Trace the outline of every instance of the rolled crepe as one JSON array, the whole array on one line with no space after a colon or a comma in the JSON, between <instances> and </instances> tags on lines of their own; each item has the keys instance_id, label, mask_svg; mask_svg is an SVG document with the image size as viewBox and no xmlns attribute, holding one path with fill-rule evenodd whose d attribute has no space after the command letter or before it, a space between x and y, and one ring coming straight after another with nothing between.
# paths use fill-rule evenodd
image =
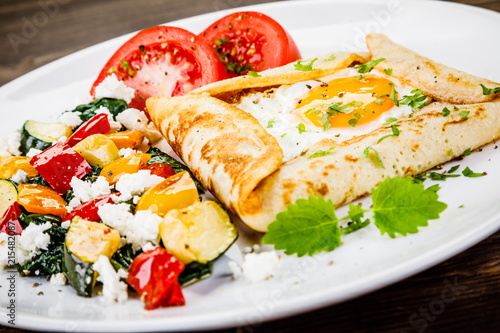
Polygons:
<instances>
[{"instance_id":1,"label":"rolled crepe","mask_svg":"<svg viewBox=\"0 0 500 333\"><path fill-rule=\"evenodd\" d=\"M421 90L436 100L424 108L414 113L413 118L400 118L400 134L377 143L380 138L392 132L391 128L382 127L372 132L341 143L326 139L310 147L305 154L282 164L283 153L276 140L249 114L225 101L247 89L263 88L319 78L360 62L366 62L365 56L339 53L336 60L328 62L324 56L317 64L328 68L304 72L295 70L292 64L260 73L261 77L240 77L211 84L183 97L165 98L154 97L147 100L147 107L152 119L175 151L193 171L199 180L224 204L254 230L265 231L277 214L298 199L314 195L331 199L337 207L369 193L371 189L387 177L414 175L459 156L468 148L474 149L500 137L500 100L493 100L495 96L483 96L479 83L491 88L499 84L464 73L433 62L395 44L383 35L373 34L367 37L367 43L373 59L386 58L380 68L393 68L392 75ZM328 155L312 157L319 150L329 151ZM442 111L445 106L452 112L444 118ZM466 119L458 114L464 110L470 111ZM376 161L375 150L378 154L384 167ZM370 147L368 158L363 158L365 150ZM467 103L455 109L453 103ZM411 66L420 66L423 70L412 70Z\"/></svg>"}]
</instances>

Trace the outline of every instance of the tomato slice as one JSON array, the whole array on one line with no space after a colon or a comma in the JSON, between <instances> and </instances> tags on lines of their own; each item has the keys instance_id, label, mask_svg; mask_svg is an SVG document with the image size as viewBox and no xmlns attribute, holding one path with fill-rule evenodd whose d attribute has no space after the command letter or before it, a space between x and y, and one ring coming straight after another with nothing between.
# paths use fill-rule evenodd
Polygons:
<instances>
[{"instance_id":1,"label":"tomato slice","mask_svg":"<svg viewBox=\"0 0 500 333\"><path fill-rule=\"evenodd\" d=\"M206 44L200 38L188 31L177 27L157 26L143 30L129 40L116 51L101 71L90 92L92 96L97 85L113 73L128 86L135 89L136 93L130 106L141 110L145 110L145 100L152 96L164 96L168 97L182 95L193 89L212 82L227 78L227 74L223 65Z\"/></svg>"},{"instance_id":2,"label":"tomato slice","mask_svg":"<svg viewBox=\"0 0 500 333\"><path fill-rule=\"evenodd\" d=\"M292 38L279 23L264 14L256 12L237 12L224 17L211 25L199 35L213 50L219 58L225 64L230 77L246 74L250 70L257 72L287 64L301 58L300 52Z\"/></svg>"}]
</instances>

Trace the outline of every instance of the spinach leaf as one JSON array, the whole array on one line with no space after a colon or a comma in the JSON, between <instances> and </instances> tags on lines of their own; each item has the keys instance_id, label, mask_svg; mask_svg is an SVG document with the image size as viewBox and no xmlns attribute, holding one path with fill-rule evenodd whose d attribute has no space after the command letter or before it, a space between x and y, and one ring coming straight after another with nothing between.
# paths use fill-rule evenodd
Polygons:
<instances>
[{"instance_id":1,"label":"spinach leaf","mask_svg":"<svg viewBox=\"0 0 500 333\"><path fill-rule=\"evenodd\" d=\"M183 286L191 285L192 284L208 277L212 274L212 263L208 263L202 264L197 262L193 262L187 265L186 264L184 271L179 275L178 279L179 283Z\"/></svg>"},{"instance_id":2,"label":"spinach leaf","mask_svg":"<svg viewBox=\"0 0 500 333\"><path fill-rule=\"evenodd\" d=\"M28 214L23 213L19 216L19 220L24 229L31 223L40 224L48 222L52 223L52 227L45 232L50 236L51 240L48 246L47 250L43 250L40 254L36 256L22 265L18 265L17 269L20 275L23 276L35 275L36 270L41 275L49 276L54 274L61 273L63 268L63 248L65 237L67 230L60 226L61 219L53 215L35 214Z\"/></svg>"},{"instance_id":3,"label":"spinach leaf","mask_svg":"<svg viewBox=\"0 0 500 333\"><path fill-rule=\"evenodd\" d=\"M97 99L87 104L83 104L78 106L73 110L68 112L73 112L77 111L81 112L80 116L79 116L82 121L85 122L97 114L95 111L101 107L105 107L109 109L110 113L115 117L120 113L129 108L129 105L123 100L119 99L105 98L100 98L102 99Z\"/></svg>"},{"instance_id":4,"label":"spinach leaf","mask_svg":"<svg viewBox=\"0 0 500 333\"><path fill-rule=\"evenodd\" d=\"M159 148L151 147L146 153L151 155L151 159L148 161L148 165L155 163L162 163L170 165L174 170L177 173L184 171L188 171L195 183L199 193L203 194L205 190L202 185L195 177L189 168L183 164L174 159L174 158L163 152Z\"/></svg>"},{"instance_id":5,"label":"spinach leaf","mask_svg":"<svg viewBox=\"0 0 500 333\"><path fill-rule=\"evenodd\" d=\"M127 272L131 264L135 257L141 253L141 251L134 253L133 249L131 244L127 244L122 247L111 257L110 262L116 271L120 269L124 269Z\"/></svg>"},{"instance_id":6,"label":"spinach leaf","mask_svg":"<svg viewBox=\"0 0 500 333\"><path fill-rule=\"evenodd\" d=\"M35 184L45 186L50 187L50 186L46 180L40 175L36 176L27 178L27 183L31 184Z\"/></svg>"}]
</instances>

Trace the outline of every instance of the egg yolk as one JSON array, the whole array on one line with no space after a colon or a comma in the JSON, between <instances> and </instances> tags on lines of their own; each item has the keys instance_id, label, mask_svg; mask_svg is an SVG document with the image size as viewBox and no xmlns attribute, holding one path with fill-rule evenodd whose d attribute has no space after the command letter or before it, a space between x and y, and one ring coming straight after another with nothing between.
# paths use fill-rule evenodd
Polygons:
<instances>
[{"instance_id":1,"label":"egg yolk","mask_svg":"<svg viewBox=\"0 0 500 333\"><path fill-rule=\"evenodd\" d=\"M368 123L379 117L380 115L394 107L394 103L390 98L392 90L391 81L385 78L367 75L367 76L339 78L317 87L311 90L308 96L300 101L296 108L306 109L304 116L313 124L319 127L323 127L323 115L327 113L330 105L336 102L343 112L333 112L334 115L328 117L332 127L353 127L353 123L357 125ZM306 108L310 104L314 105L310 108ZM322 104L321 101L329 101ZM351 118L356 120L350 122Z\"/></svg>"}]
</instances>

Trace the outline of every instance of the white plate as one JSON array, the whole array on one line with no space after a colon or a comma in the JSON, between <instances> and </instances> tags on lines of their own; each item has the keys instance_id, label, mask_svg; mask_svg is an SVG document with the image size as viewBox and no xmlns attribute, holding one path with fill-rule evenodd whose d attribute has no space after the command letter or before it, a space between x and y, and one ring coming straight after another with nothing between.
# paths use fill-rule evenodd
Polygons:
<instances>
[{"instance_id":1,"label":"white plate","mask_svg":"<svg viewBox=\"0 0 500 333\"><path fill-rule=\"evenodd\" d=\"M441 184L440 199L450 205L439 220L432 221L416 235L394 239L384 236L372 225L344 238L344 244L333 252L305 258L287 257L274 278L258 284L249 284L242 279L235 281L227 275L227 258L222 258L217 264L212 278L185 289L187 306L146 312L138 298L132 299L124 306L103 304L100 297L90 299L78 298L69 286L54 288L42 279L17 277L16 326L38 330L94 331L172 331L217 328L255 324L341 302L398 281L438 263L464 250L495 232L500 226L500 186L500 151L489 145L480 152L476 152L459 162L477 172L488 171L488 176L480 178L453 178ZM380 31L390 36L393 40L435 60L465 71L500 82L500 68L497 64L500 54L500 44L492 42L491 35L500 30L500 14L472 7L442 2L346 1L302 1L275 3L247 8L266 13L281 23L293 36L305 57L339 50L364 48L363 37L367 32ZM6 133L21 126L25 119L48 120L74 105L74 96L84 95L108 58L131 34L88 48L38 69L0 88L0 104L5 121L0 123L0 133ZM225 13L213 13L170 23L198 33ZM6 324L7 288L3 287L1 293L0 323ZM32 288L34 282L41 282L42 286ZM5 274L0 277L4 285ZM450 162L447 167L459 163ZM364 200L368 206L370 198ZM42 290L43 296L36 295Z\"/></svg>"}]
</instances>

